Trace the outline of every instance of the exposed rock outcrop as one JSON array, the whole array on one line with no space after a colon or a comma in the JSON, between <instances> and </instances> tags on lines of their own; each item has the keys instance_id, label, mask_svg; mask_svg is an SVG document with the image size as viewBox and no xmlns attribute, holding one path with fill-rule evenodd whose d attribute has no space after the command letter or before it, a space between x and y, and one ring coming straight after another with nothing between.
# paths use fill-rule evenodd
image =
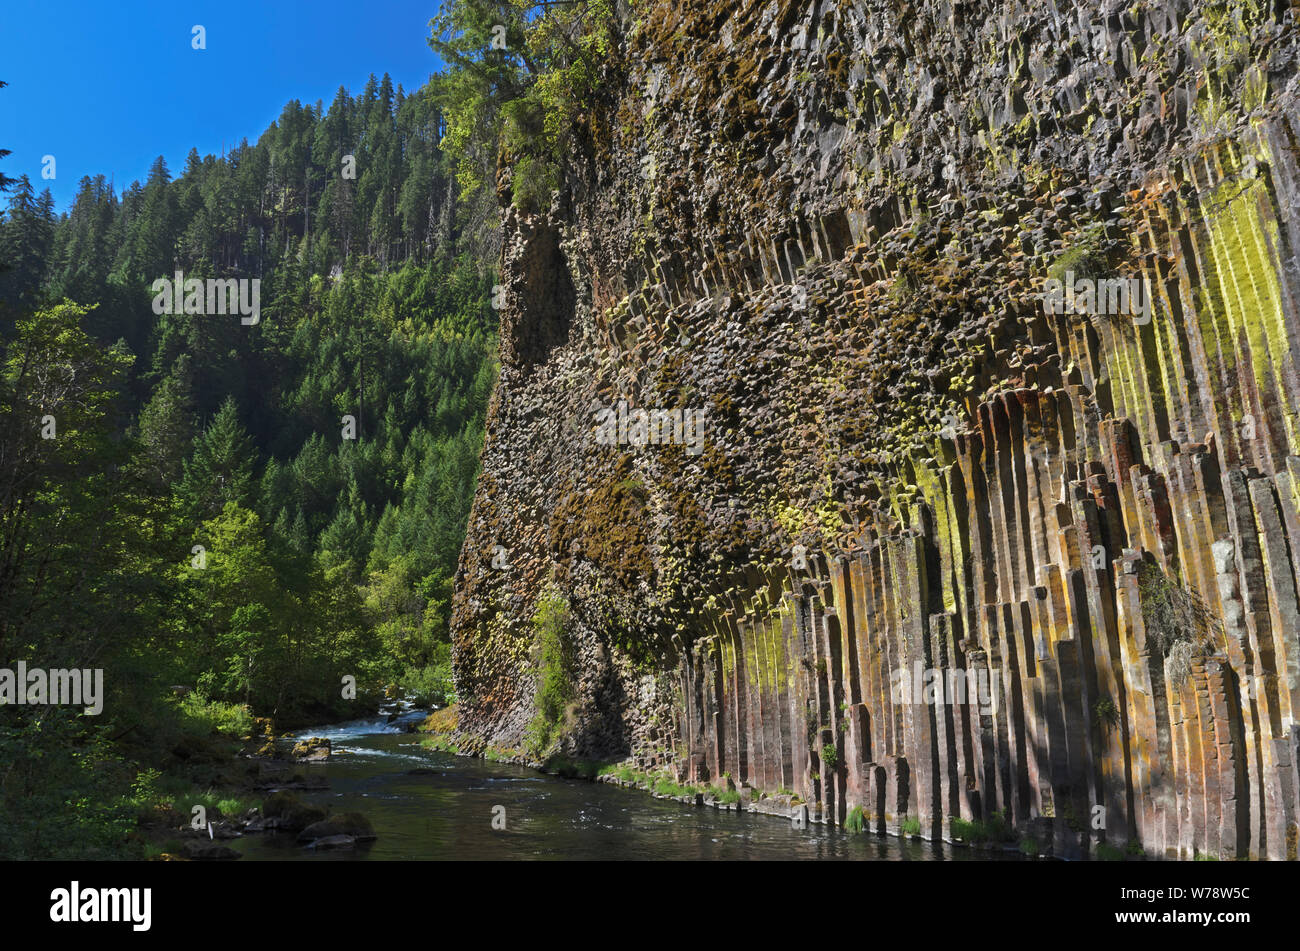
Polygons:
<instances>
[{"instance_id":1,"label":"exposed rock outcrop","mask_svg":"<svg viewBox=\"0 0 1300 951\"><path fill-rule=\"evenodd\" d=\"M576 701L565 742L581 755L632 753L642 765L671 765L683 781L714 782L724 773L759 790L797 792L837 822L861 805L877 829L917 819L925 836L949 835L950 820L1004 818L1066 856L1103 842L1156 855L1295 858L1300 827L1300 310L1296 11L1287 3L864 0L854 3L653 2L629 28L562 194L543 215L504 210L502 365L454 601L453 629L462 743L518 744L535 709L533 610L544 589L555 585L571 608L565 636ZM1059 305L1050 299L1051 280L1070 284Z\"/></svg>"}]
</instances>

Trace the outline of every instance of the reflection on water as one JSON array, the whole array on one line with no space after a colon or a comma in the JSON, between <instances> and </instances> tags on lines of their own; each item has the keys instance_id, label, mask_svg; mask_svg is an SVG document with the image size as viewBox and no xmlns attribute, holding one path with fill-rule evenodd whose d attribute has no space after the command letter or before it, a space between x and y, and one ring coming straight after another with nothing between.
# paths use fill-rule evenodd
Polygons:
<instances>
[{"instance_id":1,"label":"reflection on water","mask_svg":"<svg viewBox=\"0 0 1300 951\"><path fill-rule=\"evenodd\" d=\"M378 840L353 852L318 852L302 848L293 835L251 835L229 842L248 859L329 861L439 859L819 859L933 860L987 858L988 854L867 835L852 836L817 825L798 832L789 823L770 816L726 812L655 799L643 791L550 776L520 767L428 751L419 746L420 735L402 732L401 722L420 717L414 712L391 724L381 717L307 731L303 735L330 737L335 754L329 762L301 766L307 774L327 778L329 790L298 793L303 800L339 812L360 811L372 821ZM491 827L495 806L505 807L505 830Z\"/></svg>"}]
</instances>

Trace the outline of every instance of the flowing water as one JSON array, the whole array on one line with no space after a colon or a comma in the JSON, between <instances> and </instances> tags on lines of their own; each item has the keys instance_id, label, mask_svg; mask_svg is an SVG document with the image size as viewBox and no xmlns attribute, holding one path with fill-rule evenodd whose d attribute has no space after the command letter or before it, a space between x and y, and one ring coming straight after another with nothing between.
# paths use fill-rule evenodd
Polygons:
<instances>
[{"instance_id":1,"label":"flowing water","mask_svg":"<svg viewBox=\"0 0 1300 951\"><path fill-rule=\"evenodd\" d=\"M228 842L248 860L342 861L436 859L867 859L891 861L990 858L989 854L871 835L851 835L815 824L800 832L787 821L771 816L723 811L656 799L644 791L547 775L526 768L430 751L420 747L420 734L404 733L403 724L422 719L423 713L409 711L390 724L383 716L305 731L301 735L330 737L334 753L328 762L299 766L307 776L323 776L329 783L328 790L297 792L302 800L338 812L361 812L372 822L378 840L347 852L318 852L302 847L293 834L254 834ZM505 830L492 828L496 806L504 807Z\"/></svg>"}]
</instances>

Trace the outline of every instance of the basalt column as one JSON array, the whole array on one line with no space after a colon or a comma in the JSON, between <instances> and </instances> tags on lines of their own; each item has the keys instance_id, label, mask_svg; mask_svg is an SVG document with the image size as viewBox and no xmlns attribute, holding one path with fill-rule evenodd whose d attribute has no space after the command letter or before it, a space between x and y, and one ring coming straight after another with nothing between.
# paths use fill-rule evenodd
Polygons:
<instances>
[{"instance_id":1,"label":"basalt column","mask_svg":"<svg viewBox=\"0 0 1300 951\"><path fill-rule=\"evenodd\" d=\"M626 17L555 194L539 207L503 206L501 370L453 602L454 657L465 743L518 748L535 713L535 612L544 591L562 599L572 699L556 744L564 755L617 760L700 787L735 785L748 798L801 796L824 820L931 837L998 835L1064 856L1146 852L1149 856L1295 859L1300 829L1300 185L1296 10L1285 2L1160 0L1082 5L1034 0L674 3L647 1ZM618 406L631 421L616 441L599 437L598 420ZM668 433L646 421L690 418L701 425ZM492 571L494 545L509 546L511 572Z\"/></svg>"}]
</instances>

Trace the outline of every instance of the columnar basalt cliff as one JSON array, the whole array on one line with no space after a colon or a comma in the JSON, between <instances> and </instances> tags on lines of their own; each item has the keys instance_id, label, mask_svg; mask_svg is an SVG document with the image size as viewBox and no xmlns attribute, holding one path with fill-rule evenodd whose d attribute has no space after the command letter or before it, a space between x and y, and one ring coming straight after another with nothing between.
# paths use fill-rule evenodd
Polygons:
<instances>
[{"instance_id":1,"label":"columnar basalt cliff","mask_svg":"<svg viewBox=\"0 0 1300 951\"><path fill-rule=\"evenodd\" d=\"M1105 843L1167 857L1295 858L1300 821L1300 364L1300 184L1296 12L1287 2L940 0L831 2L670 0L638 8L560 195L539 214L504 207L502 365L452 617L462 726L470 744L518 745L535 708L534 607L548 589L569 603L565 647L574 688L562 742L577 755L625 756L696 781L799 793L835 822L860 805L876 829L896 831L909 819L931 838L994 813L1068 857ZM645 429L639 410L699 410L704 439ZM601 440L601 420L622 405L626 430Z\"/></svg>"}]
</instances>

